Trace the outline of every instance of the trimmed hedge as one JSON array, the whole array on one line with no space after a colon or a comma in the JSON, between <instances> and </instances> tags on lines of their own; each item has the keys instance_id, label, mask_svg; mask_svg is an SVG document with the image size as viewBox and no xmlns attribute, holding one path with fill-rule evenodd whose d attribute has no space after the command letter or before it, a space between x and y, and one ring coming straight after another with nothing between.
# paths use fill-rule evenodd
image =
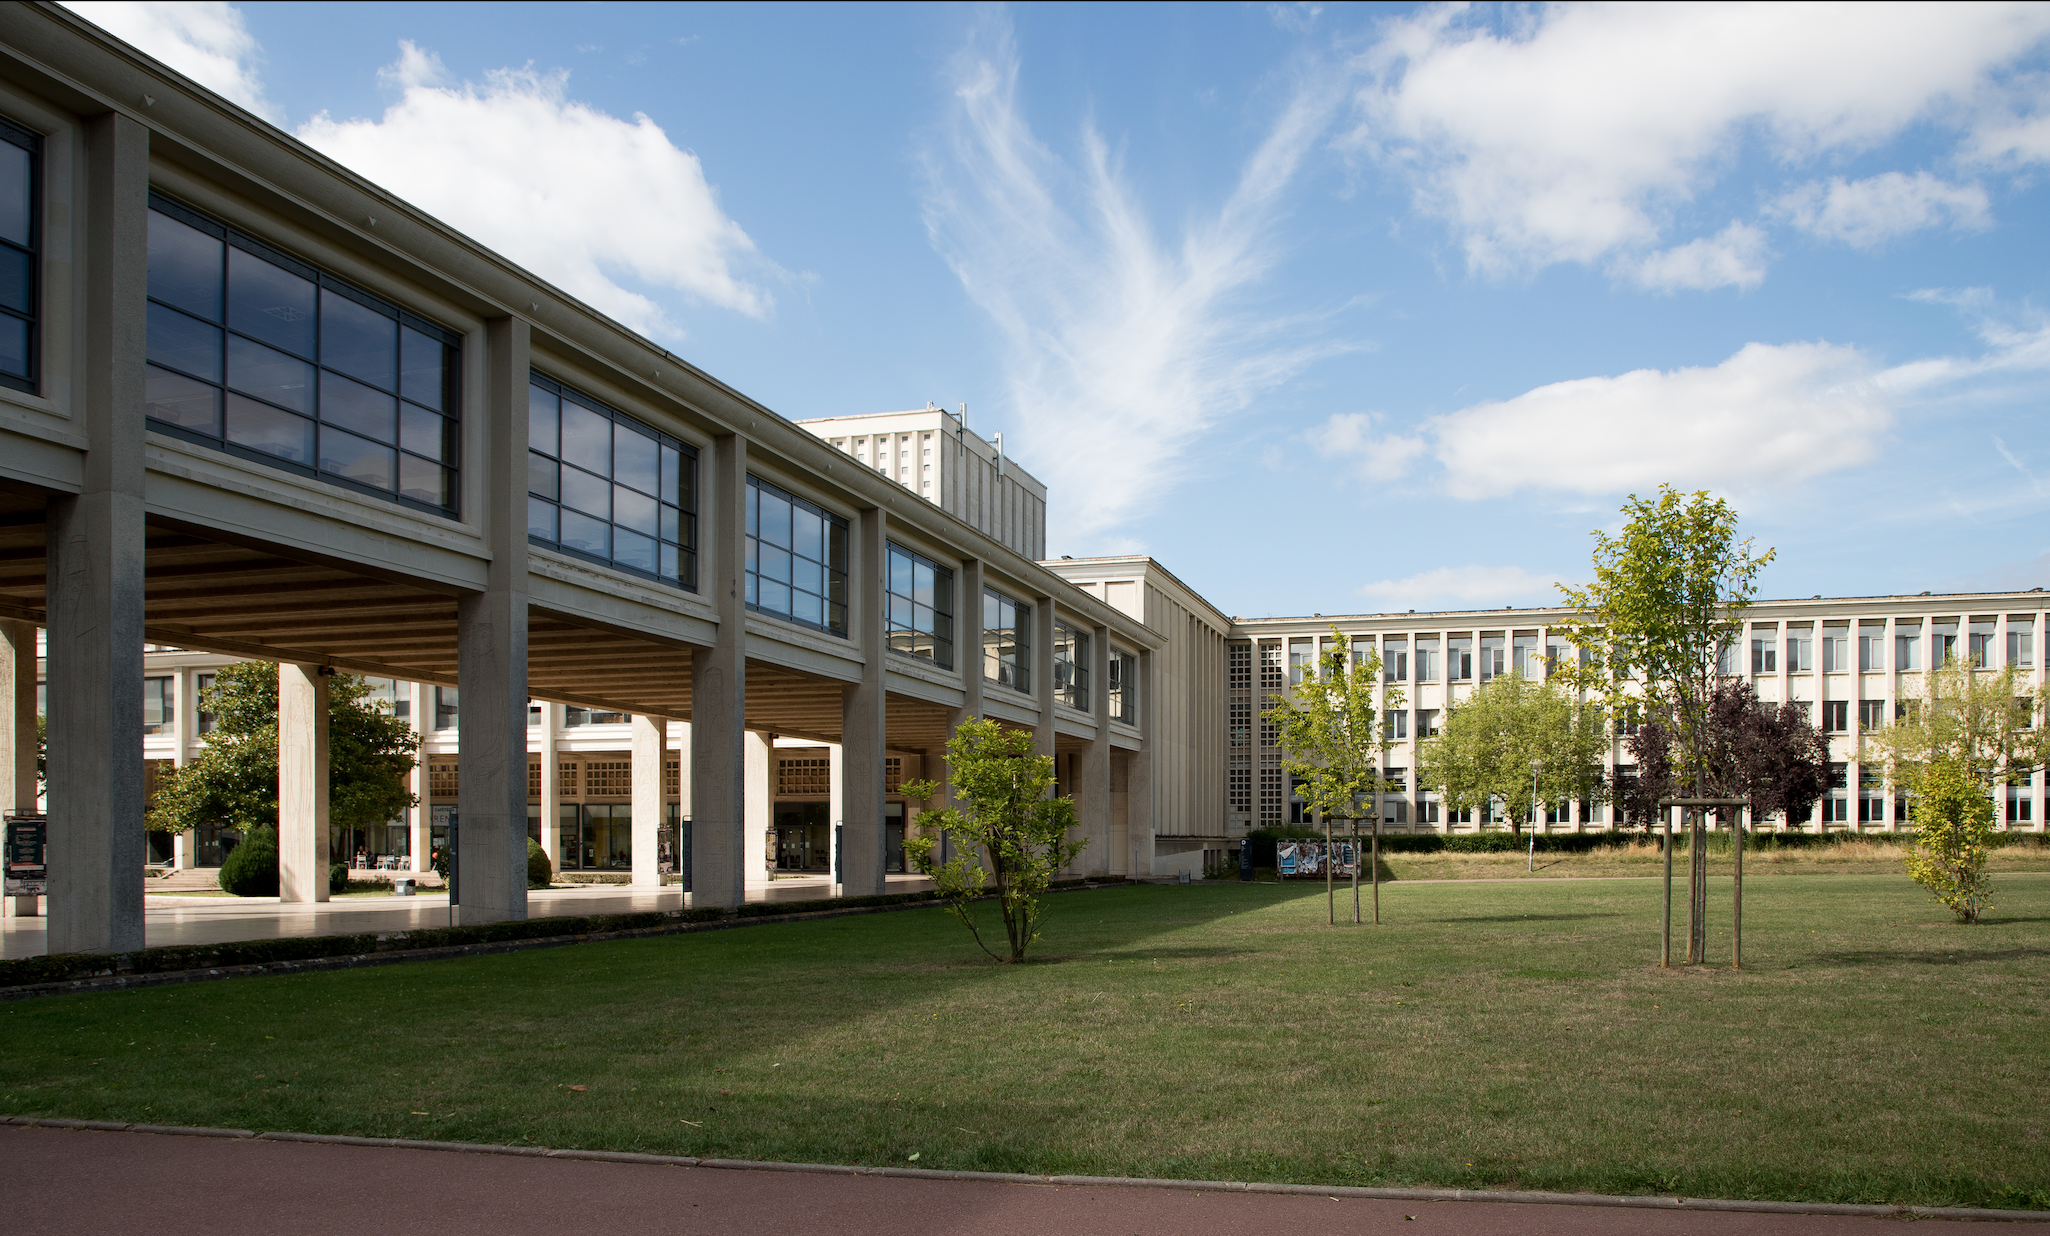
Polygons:
<instances>
[{"instance_id":1,"label":"trimmed hedge","mask_svg":"<svg viewBox=\"0 0 2050 1236\"><path fill-rule=\"evenodd\" d=\"M237 897L278 896L280 889L278 834L272 826L264 825L254 830L244 842L234 848L225 858L218 877L220 888Z\"/></svg>"}]
</instances>

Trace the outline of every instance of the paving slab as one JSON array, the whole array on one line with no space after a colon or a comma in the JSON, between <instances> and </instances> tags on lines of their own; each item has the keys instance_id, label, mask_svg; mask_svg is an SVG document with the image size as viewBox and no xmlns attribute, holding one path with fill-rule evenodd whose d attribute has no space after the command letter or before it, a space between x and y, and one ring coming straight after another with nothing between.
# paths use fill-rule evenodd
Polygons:
<instances>
[{"instance_id":1,"label":"paving slab","mask_svg":"<svg viewBox=\"0 0 2050 1236\"><path fill-rule=\"evenodd\" d=\"M1581 1205L1407 1201L1163 1188L1140 1185L992 1182L863 1175L844 1169L767 1171L359 1145L90 1129L0 1126L0 1231L14 1236L131 1231L160 1236L381 1236L413 1232L450 1236L521 1236L587 1232L615 1236L739 1236L953 1236L1288 1236L1426 1232L1466 1236L1899 1236L1901 1219L1858 1216L1669 1211ZM2047 1220L1976 1225L1977 1233L2050 1234ZM1917 1231L1962 1230L1962 1223L1921 1219Z\"/></svg>"}]
</instances>

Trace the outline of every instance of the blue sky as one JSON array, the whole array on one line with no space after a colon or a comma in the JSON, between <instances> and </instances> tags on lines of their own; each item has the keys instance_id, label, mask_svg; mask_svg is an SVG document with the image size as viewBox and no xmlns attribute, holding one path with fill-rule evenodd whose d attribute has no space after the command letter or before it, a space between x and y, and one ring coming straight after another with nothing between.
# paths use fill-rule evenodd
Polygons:
<instances>
[{"instance_id":1,"label":"blue sky","mask_svg":"<svg viewBox=\"0 0 2050 1236\"><path fill-rule=\"evenodd\" d=\"M1767 596L2050 587L2050 6L1708 9L1283 5L969 6L73 4L82 13L793 418L961 403L1052 488L1049 546L1054 553L1150 552L1229 613L1256 615L1539 604L1587 574L1591 528L1613 525L1623 496L1669 481L1736 501L1747 533L1780 551L1763 584Z\"/></svg>"}]
</instances>

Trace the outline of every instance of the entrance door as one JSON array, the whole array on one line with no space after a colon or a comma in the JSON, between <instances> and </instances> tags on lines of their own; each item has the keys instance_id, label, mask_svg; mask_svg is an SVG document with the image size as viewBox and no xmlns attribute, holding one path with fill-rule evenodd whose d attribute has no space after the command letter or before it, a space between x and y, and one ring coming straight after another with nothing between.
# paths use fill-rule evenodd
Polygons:
<instances>
[{"instance_id":1,"label":"entrance door","mask_svg":"<svg viewBox=\"0 0 2050 1236\"><path fill-rule=\"evenodd\" d=\"M777 804L775 811L777 848L775 865L778 871L801 872L822 872L830 869L829 804L820 802L786 802Z\"/></svg>"}]
</instances>

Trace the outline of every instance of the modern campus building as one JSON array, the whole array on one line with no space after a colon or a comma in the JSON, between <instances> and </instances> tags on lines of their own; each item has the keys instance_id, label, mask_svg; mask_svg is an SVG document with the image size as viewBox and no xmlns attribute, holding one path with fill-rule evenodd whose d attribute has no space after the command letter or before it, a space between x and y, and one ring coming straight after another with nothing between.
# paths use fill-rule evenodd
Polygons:
<instances>
[{"instance_id":1,"label":"modern campus building","mask_svg":"<svg viewBox=\"0 0 2050 1236\"><path fill-rule=\"evenodd\" d=\"M51 952L139 948L145 861L218 862L219 835L148 841L142 825L153 779L206 741L196 696L205 675L236 659L279 664L281 865L286 900L326 898L326 708L330 672L361 673L423 736L415 812L351 843L416 868L456 817L466 922L524 916L526 838L537 838L562 869L652 885L684 875L698 904L733 905L772 870L834 870L846 892L880 891L917 819L900 782L943 775L946 736L977 716L1030 732L1078 807L1085 874L1164 874L1296 810L1258 709L1333 627L1375 641L1404 702L1388 710L1396 780L1447 708L1487 677L1552 656L1552 609L1235 621L1147 557L1047 558L1045 488L944 409L791 422L52 3L0 6L0 805L34 809L37 681L47 702ZM1837 739L1845 779L1809 826L1891 826L1898 817L1854 757L1856 735L1916 692L1920 674L1953 648L2041 675L2050 617L2033 594L1762 603L1750 615L1748 671L1768 698L1809 701ZM1427 791L1404 789L1381 806L1396 827L1453 828ZM2041 780L2010 798L2008 820L2041 829ZM1563 804L1558 826L1606 826L1589 808Z\"/></svg>"}]
</instances>

